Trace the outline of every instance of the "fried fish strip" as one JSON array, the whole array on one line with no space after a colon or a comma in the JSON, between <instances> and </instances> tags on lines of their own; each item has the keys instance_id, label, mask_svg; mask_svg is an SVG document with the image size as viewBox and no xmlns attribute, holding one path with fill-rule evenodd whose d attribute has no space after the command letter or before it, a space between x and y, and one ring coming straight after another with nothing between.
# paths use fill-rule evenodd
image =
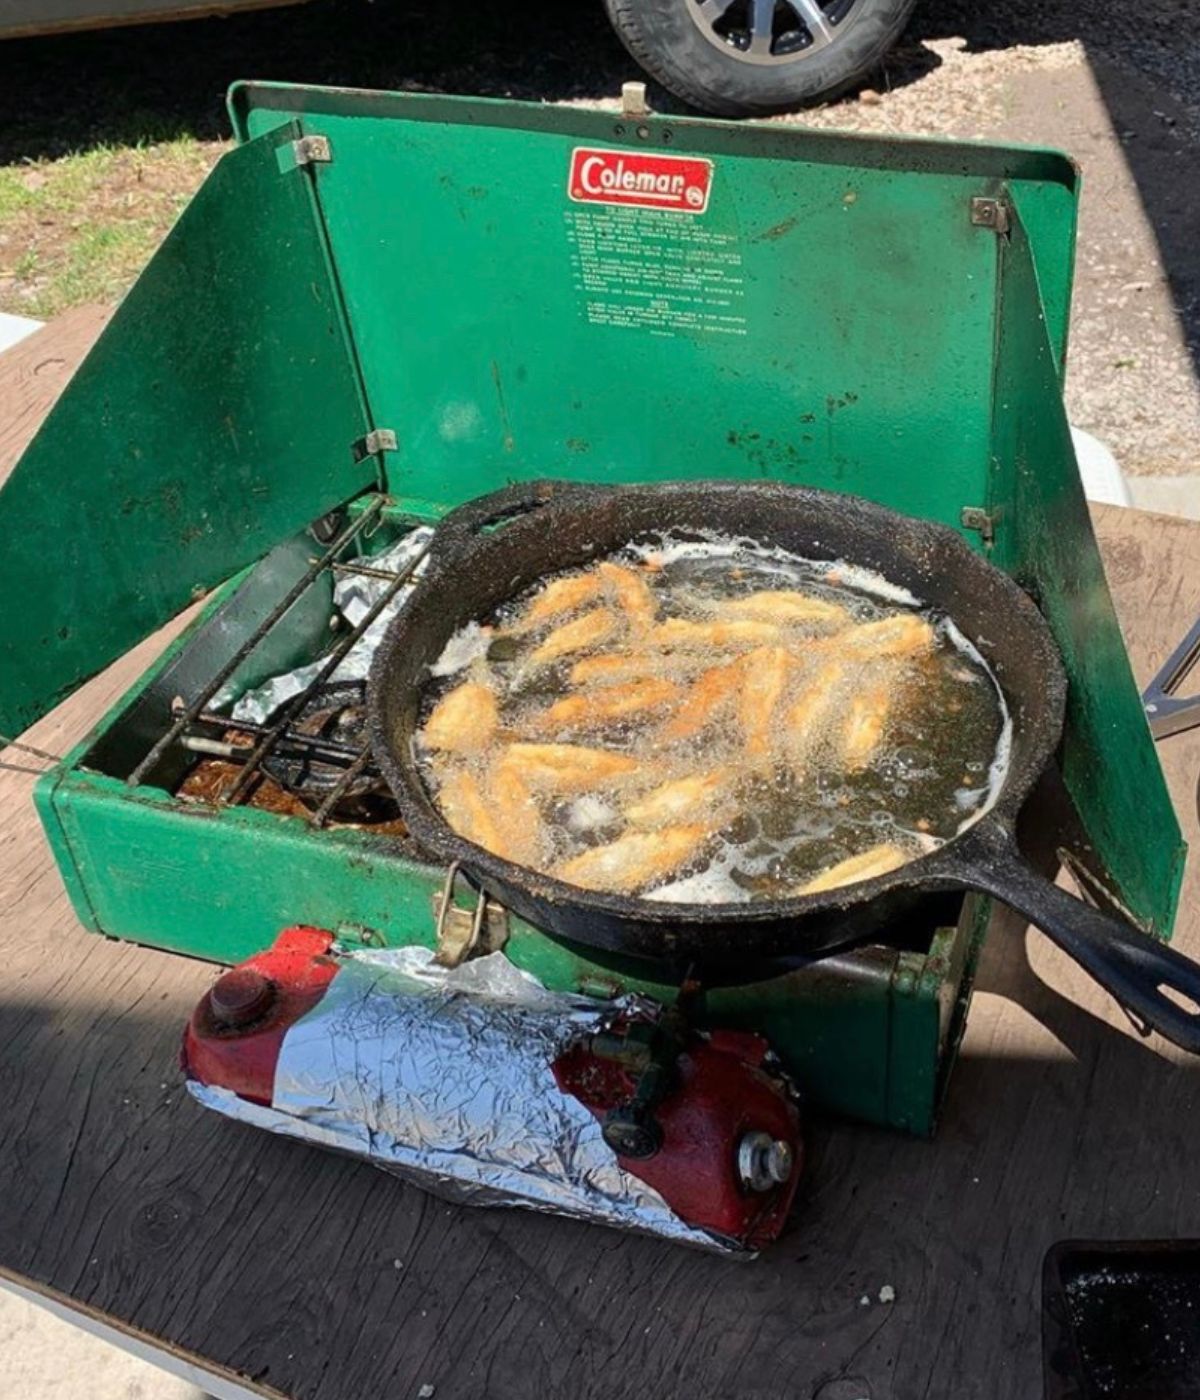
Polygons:
<instances>
[{"instance_id":1,"label":"fried fish strip","mask_svg":"<svg viewBox=\"0 0 1200 1400\"><path fill-rule=\"evenodd\" d=\"M625 613L635 634L647 631L657 620L657 606L652 592L644 579L630 569L607 560L598 564L597 573L612 590L620 606Z\"/></svg>"},{"instance_id":2,"label":"fried fish strip","mask_svg":"<svg viewBox=\"0 0 1200 1400\"><path fill-rule=\"evenodd\" d=\"M932 649L935 639L934 629L928 621L912 613L902 613L860 625L831 639L826 645L835 645L854 655L883 658L914 655Z\"/></svg>"},{"instance_id":3,"label":"fried fish strip","mask_svg":"<svg viewBox=\"0 0 1200 1400\"><path fill-rule=\"evenodd\" d=\"M514 624L512 630L518 632L530 630L563 613L571 611L599 596L605 585L595 569L585 573L562 577L551 581L541 589Z\"/></svg>"},{"instance_id":4,"label":"fried fish strip","mask_svg":"<svg viewBox=\"0 0 1200 1400\"><path fill-rule=\"evenodd\" d=\"M794 891L798 895L819 893L886 874L907 863L912 857L902 848L892 843L882 843L862 853L839 862Z\"/></svg>"},{"instance_id":5,"label":"fried fish strip","mask_svg":"<svg viewBox=\"0 0 1200 1400\"><path fill-rule=\"evenodd\" d=\"M652 628L647 637L652 645L663 647L727 647L768 645L778 640L780 628L772 623L748 619L698 622L680 618L672 618Z\"/></svg>"},{"instance_id":6,"label":"fried fish strip","mask_svg":"<svg viewBox=\"0 0 1200 1400\"><path fill-rule=\"evenodd\" d=\"M640 826L659 826L681 821L690 815L711 807L724 795L730 794L730 771L723 767L704 773L693 774L660 784L626 809L624 814L630 823Z\"/></svg>"},{"instance_id":7,"label":"fried fish strip","mask_svg":"<svg viewBox=\"0 0 1200 1400\"><path fill-rule=\"evenodd\" d=\"M891 708L896 681L885 677L878 680L855 696L849 705L841 742L843 767L848 772L860 772L865 768L881 742Z\"/></svg>"},{"instance_id":8,"label":"fried fish strip","mask_svg":"<svg viewBox=\"0 0 1200 1400\"><path fill-rule=\"evenodd\" d=\"M691 738L698 734L712 721L731 698L741 682L743 671L743 663L741 659L710 668L701 673L672 718L665 723L659 735L663 740L678 740Z\"/></svg>"},{"instance_id":9,"label":"fried fish strip","mask_svg":"<svg viewBox=\"0 0 1200 1400\"><path fill-rule=\"evenodd\" d=\"M798 776L801 776L811 757L826 738L828 721L840 703L840 683L844 674L844 667L841 661L831 661L816 669L784 716L783 737Z\"/></svg>"},{"instance_id":10,"label":"fried fish strip","mask_svg":"<svg viewBox=\"0 0 1200 1400\"><path fill-rule=\"evenodd\" d=\"M504 761L513 763L524 778L533 788L559 793L581 792L627 776L638 769L638 761L631 757L601 749L565 744L545 744L518 742L508 746Z\"/></svg>"},{"instance_id":11,"label":"fried fish strip","mask_svg":"<svg viewBox=\"0 0 1200 1400\"><path fill-rule=\"evenodd\" d=\"M468 769L459 769L448 774L441 783L437 796L438 806L449 824L457 834L493 853L504 857L508 856L508 844L476 777Z\"/></svg>"},{"instance_id":12,"label":"fried fish strip","mask_svg":"<svg viewBox=\"0 0 1200 1400\"><path fill-rule=\"evenodd\" d=\"M430 748L462 753L477 751L490 743L498 725L498 710L495 696L488 687L477 682L465 682L443 695L434 707L421 733L422 742Z\"/></svg>"},{"instance_id":13,"label":"fried fish strip","mask_svg":"<svg viewBox=\"0 0 1200 1400\"><path fill-rule=\"evenodd\" d=\"M529 659L534 664L540 665L549 663L573 652L591 649L607 640L616 629L616 618L609 609L598 608L551 631L542 642L531 654Z\"/></svg>"},{"instance_id":14,"label":"fried fish strip","mask_svg":"<svg viewBox=\"0 0 1200 1400\"><path fill-rule=\"evenodd\" d=\"M554 872L561 879L584 888L626 893L634 892L670 874L698 850L710 834L709 827L697 824L687 824L646 832L627 833L612 843L591 849L561 864Z\"/></svg>"},{"instance_id":15,"label":"fried fish strip","mask_svg":"<svg viewBox=\"0 0 1200 1400\"><path fill-rule=\"evenodd\" d=\"M834 603L793 590L762 590L740 597L730 598L721 604L720 611L723 616L746 618L781 624L816 623L843 626L849 625L850 617L844 608Z\"/></svg>"},{"instance_id":16,"label":"fried fish strip","mask_svg":"<svg viewBox=\"0 0 1200 1400\"><path fill-rule=\"evenodd\" d=\"M632 653L607 653L583 658L574 664L569 675L572 685L581 686L597 681L609 683L641 676L645 673L648 663L646 657Z\"/></svg>"},{"instance_id":17,"label":"fried fish strip","mask_svg":"<svg viewBox=\"0 0 1200 1400\"><path fill-rule=\"evenodd\" d=\"M754 760L764 758L771 750L772 728L776 710L792 668L792 659L788 651L781 647L767 647L750 652L744 659L743 684L739 694L739 716L745 736L747 756Z\"/></svg>"},{"instance_id":18,"label":"fried fish strip","mask_svg":"<svg viewBox=\"0 0 1200 1400\"><path fill-rule=\"evenodd\" d=\"M499 830L504 833L508 858L527 865L535 864L541 856L545 845L545 825L533 794L518 765L509 755L504 755L495 763L488 777L486 788Z\"/></svg>"},{"instance_id":19,"label":"fried fish strip","mask_svg":"<svg viewBox=\"0 0 1200 1400\"><path fill-rule=\"evenodd\" d=\"M567 696L548 707L538 718L538 726L553 729L608 722L641 713L659 707L678 695L678 686L663 678L650 677L624 686L613 686L584 695Z\"/></svg>"}]
</instances>

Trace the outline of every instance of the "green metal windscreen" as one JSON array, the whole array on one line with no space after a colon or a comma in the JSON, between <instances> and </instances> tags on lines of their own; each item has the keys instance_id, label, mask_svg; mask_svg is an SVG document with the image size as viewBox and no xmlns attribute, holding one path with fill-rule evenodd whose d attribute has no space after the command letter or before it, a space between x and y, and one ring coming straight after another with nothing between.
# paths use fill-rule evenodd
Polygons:
<instances>
[{"instance_id":1,"label":"green metal windscreen","mask_svg":"<svg viewBox=\"0 0 1200 1400\"><path fill-rule=\"evenodd\" d=\"M0 493L0 595L11 601L0 613L0 733L16 735L80 683L213 586L331 507L376 481L376 461L355 462L351 443L366 430L359 388L319 230L310 182L291 157L291 139L300 133L287 127L226 156L190 205L96 344Z\"/></svg>"},{"instance_id":2,"label":"green metal windscreen","mask_svg":"<svg viewBox=\"0 0 1200 1400\"><path fill-rule=\"evenodd\" d=\"M982 503L986 488L996 302L997 236L972 218L972 202L1012 180L1031 187L1031 211L1058 296L1051 308L1056 342L1062 340L1074 215L1074 168L1058 155L931 143L856 140L765 128L437 98L396 98L254 87L234 94L247 132L267 130L285 106L330 142L332 159L314 174L375 424L396 431L399 449L388 457L388 485L408 503L439 509L523 476L548 475L600 480L651 480L690 475L776 478L873 496L905 511L957 524L962 506ZM671 188L678 171L691 205Z\"/></svg>"}]
</instances>

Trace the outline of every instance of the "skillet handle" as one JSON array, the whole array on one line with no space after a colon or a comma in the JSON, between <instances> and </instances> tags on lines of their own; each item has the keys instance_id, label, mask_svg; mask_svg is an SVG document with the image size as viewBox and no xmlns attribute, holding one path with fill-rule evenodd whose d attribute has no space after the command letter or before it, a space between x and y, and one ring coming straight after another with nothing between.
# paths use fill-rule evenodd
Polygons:
<instances>
[{"instance_id":1,"label":"skillet handle","mask_svg":"<svg viewBox=\"0 0 1200 1400\"><path fill-rule=\"evenodd\" d=\"M1200 965L1128 923L1097 910L1037 873L1023 858L1006 828L985 818L970 833L967 882L973 887L996 897L1030 920L1103 986L1127 1012L1143 1036L1154 1030L1190 1053L1200 1053ZM1161 988L1171 988L1187 1002L1184 1006L1167 996Z\"/></svg>"}]
</instances>

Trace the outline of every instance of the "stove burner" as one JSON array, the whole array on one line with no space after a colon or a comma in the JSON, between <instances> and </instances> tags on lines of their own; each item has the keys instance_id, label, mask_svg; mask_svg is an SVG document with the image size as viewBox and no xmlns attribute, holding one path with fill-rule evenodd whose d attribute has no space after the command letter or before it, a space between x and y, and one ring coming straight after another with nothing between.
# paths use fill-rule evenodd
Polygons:
<instances>
[{"instance_id":1,"label":"stove burner","mask_svg":"<svg viewBox=\"0 0 1200 1400\"><path fill-rule=\"evenodd\" d=\"M365 681L330 682L316 688L289 725L290 734L328 741L353 752L364 752L368 743ZM279 786L312 809L317 809L345 776L347 765L281 746L263 756L262 767ZM371 764L353 777L327 816L342 822L377 823L396 819L399 810L383 779Z\"/></svg>"}]
</instances>

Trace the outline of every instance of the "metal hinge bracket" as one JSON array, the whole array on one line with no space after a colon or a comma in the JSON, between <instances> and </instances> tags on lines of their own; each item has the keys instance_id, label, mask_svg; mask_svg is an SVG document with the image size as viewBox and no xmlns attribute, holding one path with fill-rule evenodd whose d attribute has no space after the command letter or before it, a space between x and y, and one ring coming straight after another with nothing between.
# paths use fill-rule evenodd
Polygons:
<instances>
[{"instance_id":1,"label":"metal hinge bracket","mask_svg":"<svg viewBox=\"0 0 1200 1400\"><path fill-rule=\"evenodd\" d=\"M291 143L296 166L323 163L331 163L333 159L331 143L327 136L317 134L301 136Z\"/></svg>"},{"instance_id":2,"label":"metal hinge bracket","mask_svg":"<svg viewBox=\"0 0 1200 1400\"><path fill-rule=\"evenodd\" d=\"M440 967L455 968L470 957L498 951L506 944L509 931L507 910L487 897L482 890L476 890L476 902L473 910L459 905L454 901L454 889L460 873L460 862L454 862L448 869L443 888L431 897L435 926L435 949L434 960Z\"/></svg>"},{"instance_id":3,"label":"metal hinge bracket","mask_svg":"<svg viewBox=\"0 0 1200 1400\"><path fill-rule=\"evenodd\" d=\"M991 229L998 234L1007 234L1011 227L1011 208L1005 199L994 197L972 197L970 201L970 221L972 225Z\"/></svg>"},{"instance_id":4,"label":"metal hinge bracket","mask_svg":"<svg viewBox=\"0 0 1200 1400\"><path fill-rule=\"evenodd\" d=\"M960 516L961 525L964 529L976 531L980 534L985 545L990 547L994 541L997 516L990 513L986 509L975 507L963 507Z\"/></svg>"},{"instance_id":5,"label":"metal hinge bracket","mask_svg":"<svg viewBox=\"0 0 1200 1400\"><path fill-rule=\"evenodd\" d=\"M373 429L352 444L352 450L355 462L361 462L366 458L387 451L398 451L398 437L392 429Z\"/></svg>"}]
</instances>

